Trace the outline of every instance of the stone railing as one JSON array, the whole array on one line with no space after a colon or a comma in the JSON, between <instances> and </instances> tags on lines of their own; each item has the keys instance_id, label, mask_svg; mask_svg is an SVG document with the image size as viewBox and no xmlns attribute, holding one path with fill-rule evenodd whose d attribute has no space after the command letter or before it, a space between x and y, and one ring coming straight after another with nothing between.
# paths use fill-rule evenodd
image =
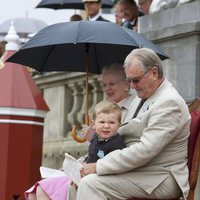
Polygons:
<instances>
[{"instance_id":1,"label":"stone railing","mask_svg":"<svg viewBox=\"0 0 200 200\"><path fill-rule=\"evenodd\" d=\"M61 167L65 152L69 153L75 157L78 157L83 154L87 151L87 143L80 144L74 141L71 136L71 130L74 126L80 129L81 125L85 123L85 107L86 103L85 92L85 73L55 72L51 73L46 73L33 76L34 80L41 90L46 101L50 109L45 120L44 135L43 158L43 164L50 167L59 168ZM95 104L100 101L104 99L104 97L101 86L99 81L100 77L99 75L89 75L89 93L88 98L89 114Z\"/></svg>"}]
</instances>

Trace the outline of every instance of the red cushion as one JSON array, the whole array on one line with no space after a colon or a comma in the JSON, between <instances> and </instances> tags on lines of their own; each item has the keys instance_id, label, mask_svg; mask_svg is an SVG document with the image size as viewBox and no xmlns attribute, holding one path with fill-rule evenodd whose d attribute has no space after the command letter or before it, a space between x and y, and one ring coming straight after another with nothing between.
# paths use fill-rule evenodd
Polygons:
<instances>
[{"instance_id":1,"label":"red cushion","mask_svg":"<svg viewBox=\"0 0 200 200\"><path fill-rule=\"evenodd\" d=\"M190 130L190 134L188 142L188 166L190 172L192 164L192 163L194 151L196 140L197 142L197 137L200 131L200 112L198 111L194 111L192 112L191 113L191 121Z\"/></svg>"},{"instance_id":2,"label":"red cushion","mask_svg":"<svg viewBox=\"0 0 200 200\"><path fill-rule=\"evenodd\" d=\"M160 199L156 199L142 198L135 198L133 197L127 200L162 200ZM167 200L179 200L179 198L177 199L164 199Z\"/></svg>"}]
</instances>

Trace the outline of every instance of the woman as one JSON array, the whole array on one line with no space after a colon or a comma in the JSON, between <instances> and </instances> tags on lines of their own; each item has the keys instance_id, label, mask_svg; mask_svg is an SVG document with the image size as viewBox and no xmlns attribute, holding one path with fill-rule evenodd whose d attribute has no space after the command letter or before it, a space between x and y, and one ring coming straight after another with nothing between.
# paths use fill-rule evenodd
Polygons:
<instances>
[{"instance_id":1,"label":"woman","mask_svg":"<svg viewBox=\"0 0 200 200\"><path fill-rule=\"evenodd\" d=\"M130 105L133 100L135 96L136 95L130 94L130 86L128 82L126 81L126 77L124 69L122 65L123 64L117 63L113 64L108 67L103 68L102 73L102 88L107 100L112 101L118 104L122 109L122 123L127 120L126 119L127 113L130 107Z\"/></svg>"}]
</instances>

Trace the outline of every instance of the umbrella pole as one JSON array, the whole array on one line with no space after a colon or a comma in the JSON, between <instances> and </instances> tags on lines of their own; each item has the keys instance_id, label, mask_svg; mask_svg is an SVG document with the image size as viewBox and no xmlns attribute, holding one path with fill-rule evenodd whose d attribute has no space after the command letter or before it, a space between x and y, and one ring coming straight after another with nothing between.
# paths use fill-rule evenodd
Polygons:
<instances>
[{"instance_id":1,"label":"umbrella pole","mask_svg":"<svg viewBox=\"0 0 200 200\"><path fill-rule=\"evenodd\" d=\"M85 64L86 70L85 68L86 74L86 82L85 89L86 87L85 93L86 97L85 95L85 109L86 107L85 114L85 125L89 125L89 118L88 103L89 88L88 84L89 74L88 75L89 68L88 70L89 66L89 56L87 52L86 54L85 60ZM72 130L72 136L74 140L80 143L82 143L86 141L86 139L84 138L79 138L76 133L76 129L75 126Z\"/></svg>"},{"instance_id":2,"label":"umbrella pole","mask_svg":"<svg viewBox=\"0 0 200 200\"><path fill-rule=\"evenodd\" d=\"M88 125L89 125L89 117L88 108L89 110L88 105L88 97L89 93L88 80L88 75L89 77L88 72L88 54L86 53L87 54L86 57L86 95L85 93L86 97L85 108L86 106L85 115L85 124Z\"/></svg>"}]
</instances>

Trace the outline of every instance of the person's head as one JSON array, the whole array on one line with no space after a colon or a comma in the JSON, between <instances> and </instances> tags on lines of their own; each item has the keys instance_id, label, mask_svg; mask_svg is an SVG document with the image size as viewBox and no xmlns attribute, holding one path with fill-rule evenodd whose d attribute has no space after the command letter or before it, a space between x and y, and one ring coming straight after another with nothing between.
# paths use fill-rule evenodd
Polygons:
<instances>
[{"instance_id":1,"label":"person's head","mask_svg":"<svg viewBox=\"0 0 200 200\"><path fill-rule=\"evenodd\" d=\"M102 71L102 88L107 100L117 103L129 96L129 88L130 90L129 84L126 80L126 76L125 71L123 67L123 64L117 63L115 63L107 67L104 67Z\"/></svg>"},{"instance_id":2,"label":"person's head","mask_svg":"<svg viewBox=\"0 0 200 200\"><path fill-rule=\"evenodd\" d=\"M154 0L139 0L139 7L144 14L144 15L148 15L149 14L149 10L152 2Z\"/></svg>"},{"instance_id":3,"label":"person's head","mask_svg":"<svg viewBox=\"0 0 200 200\"><path fill-rule=\"evenodd\" d=\"M101 7L101 0L82 0L82 1L84 4L84 6L88 16L91 18L95 17L98 13L99 14Z\"/></svg>"},{"instance_id":4,"label":"person's head","mask_svg":"<svg viewBox=\"0 0 200 200\"><path fill-rule=\"evenodd\" d=\"M115 20L116 24L121 25L122 24L123 12L123 11L119 3L118 4L118 0L113 6L114 16L115 14Z\"/></svg>"},{"instance_id":5,"label":"person's head","mask_svg":"<svg viewBox=\"0 0 200 200\"><path fill-rule=\"evenodd\" d=\"M138 17L139 13L137 5L134 0L119 0L119 2L118 2L120 6L123 13L122 17L127 21L132 21Z\"/></svg>"},{"instance_id":6,"label":"person's head","mask_svg":"<svg viewBox=\"0 0 200 200\"><path fill-rule=\"evenodd\" d=\"M146 99L153 95L153 94L159 86L161 83L163 79L163 72L162 63L160 59L156 53L152 50L146 48L142 48L140 49L134 49L126 58L124 64L127 80L130 84L130 87L136 90L138 97L143 98L141 99Z\"/></svg>"},{"instance_id":7,"label":"person's head","mask_svg":"<svg viewBox=\"0 0 200 200\"><path fill-rule=\"evenodd\" d=\"M70 21L81 21L82 20L82 16L78 14L75 14L70 17Z\"/></svg>"},{"instance_id":8,"label":"person's head","mask_svg":"<svg viewBox=\"0 0 200 200\"><path fill-rule=\"evenodd\" d=\"M108 101L101 101L101 102L97 104L94 108L94 110L92 116L92 123L93 127L98 135L102 138L105 139L111 138L112 136L116 135L117 131L120 126L121 118L121 108L115 103Z\"/></svg>"}]
</instances>

